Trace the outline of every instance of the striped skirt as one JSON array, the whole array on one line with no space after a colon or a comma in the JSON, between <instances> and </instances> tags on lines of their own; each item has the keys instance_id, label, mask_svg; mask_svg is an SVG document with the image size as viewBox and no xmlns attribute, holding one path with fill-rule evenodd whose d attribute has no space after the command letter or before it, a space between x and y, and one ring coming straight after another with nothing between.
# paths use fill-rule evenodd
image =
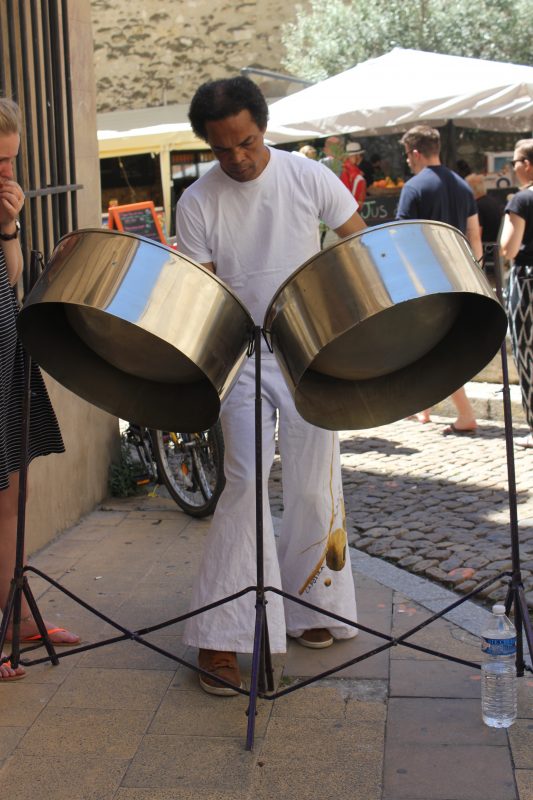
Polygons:
<instances>
[{"instance_id":1,"label":"striped skirt","mask_svg":"<svg viewBox=\"0 0 533 800\"><path fill-rule=\"evenodd\" d=\"M508 313L513 353L518 373L524 411L529 428L533 432L533 266L516 265L511 269L508 292Z\"/></svg>"},{"instance_id":2,"label":"striped skirt","mask_svg":"<svg viewBox=\"0 0 533 800\"><path fill-rule=\"evenodd\" d=\"M8 280L3 252L0 246L0 491L9 487L9 474L19 470L22 462L21 444L22 440L22 409L24 393L24 358L26 357L16 331L17 300ZM64 451L64 446L57 420L38 366L32 362L31 376L30 429L28 452L28 463L36 457L53 453L60 453Z\"/></svg>"}]
</instances>

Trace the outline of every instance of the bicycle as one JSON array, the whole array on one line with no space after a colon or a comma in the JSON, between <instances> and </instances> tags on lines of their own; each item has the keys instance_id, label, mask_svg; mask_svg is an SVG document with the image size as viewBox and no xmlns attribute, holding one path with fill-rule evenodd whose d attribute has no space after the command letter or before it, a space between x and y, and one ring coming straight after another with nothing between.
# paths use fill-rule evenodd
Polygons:
<instances>
[{"instance_id":1,"label":"bicycle","mask_svg":"<svg viewBox=\"0 0 533 800\"><path fill-rule=\"evenodd\" d=\"M197 433L187 433L153 430L130 423L124 433L127 443L135 449L142 472L137 479L137 484L141 485L153 482L164 485L172 498L182 510L194 517L204 517L213 513L225 483L223 466L224 454L224 445L221 425L218 421L211 429Z\"/></svg>"}]
</instances>

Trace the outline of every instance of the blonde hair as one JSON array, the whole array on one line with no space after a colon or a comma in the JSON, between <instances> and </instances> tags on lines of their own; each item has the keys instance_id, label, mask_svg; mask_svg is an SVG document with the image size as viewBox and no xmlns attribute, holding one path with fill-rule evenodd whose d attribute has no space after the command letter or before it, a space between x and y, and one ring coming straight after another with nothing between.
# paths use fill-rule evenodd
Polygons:
<instances>
[{"instance_id":1,"label":"blonde hair","mask_svg":"<svg viewBox=\"0 0 533 800\"><path fill-rule=\"evenodd\" d=\"M300 153L309 158L313 159L317 159L317 150L311 145L303 145L299 150Z\"/></svg>"},{"instance_id":2,"label":"blonde hair","mask_svg":"<svg viewBox=\"0 0 533 800\"><path fill-rule=\"evenodd\" d=\"M13 101L7 98L0 98L0 135L19 134L21 127L21 112L19 106Z\"/></svg>"}]
</instances>

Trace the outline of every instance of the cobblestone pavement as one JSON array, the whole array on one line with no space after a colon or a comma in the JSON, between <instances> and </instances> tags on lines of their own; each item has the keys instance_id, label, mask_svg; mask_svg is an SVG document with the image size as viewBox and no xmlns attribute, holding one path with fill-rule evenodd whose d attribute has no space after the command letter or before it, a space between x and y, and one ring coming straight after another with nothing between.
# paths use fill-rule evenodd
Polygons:
<instances>
[{"instance_id":1,"label":"cobblestone pavement","mask_svg":"<svg viewBox=\"0 0 533 800\"><path fill-rule=\"evenodd\" d=\"M430 424L423 425L413 420L404 420L379 428L341 433L342 466L349 542L352 546L463 593L468 592L481 582L511 568L510 510L504 425L496 421L480 422L478 436L444 436L442 432L449 419L435 416ZM529 607L533 609L533 450L514 449L522 575ZM280 489L281 467L278 459L270 476L273 514L281 511ZM488 587L478 598L487 602L504 600L507 582L505 578ZM527 429L515 426L515 435L523 435Z\"/></svg>"}]
</instances>

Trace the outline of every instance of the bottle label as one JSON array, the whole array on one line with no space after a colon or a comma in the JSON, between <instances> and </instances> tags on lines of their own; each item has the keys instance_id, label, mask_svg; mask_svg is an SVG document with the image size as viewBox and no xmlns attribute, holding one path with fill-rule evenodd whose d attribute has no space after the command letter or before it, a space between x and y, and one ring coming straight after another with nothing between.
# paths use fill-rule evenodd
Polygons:
<instances>
[{"instance_id":1,"label":"bottle label","mask_svg":"<svg viewBox=\"0 0 533 800\"><path fill-rule=\"evenodd\" d=\"M516 637L512 637L503 639L489 638L484 637L482 644L482 652L489 656L514 656L516 652Z\"/></svg>"}]
</instances>

